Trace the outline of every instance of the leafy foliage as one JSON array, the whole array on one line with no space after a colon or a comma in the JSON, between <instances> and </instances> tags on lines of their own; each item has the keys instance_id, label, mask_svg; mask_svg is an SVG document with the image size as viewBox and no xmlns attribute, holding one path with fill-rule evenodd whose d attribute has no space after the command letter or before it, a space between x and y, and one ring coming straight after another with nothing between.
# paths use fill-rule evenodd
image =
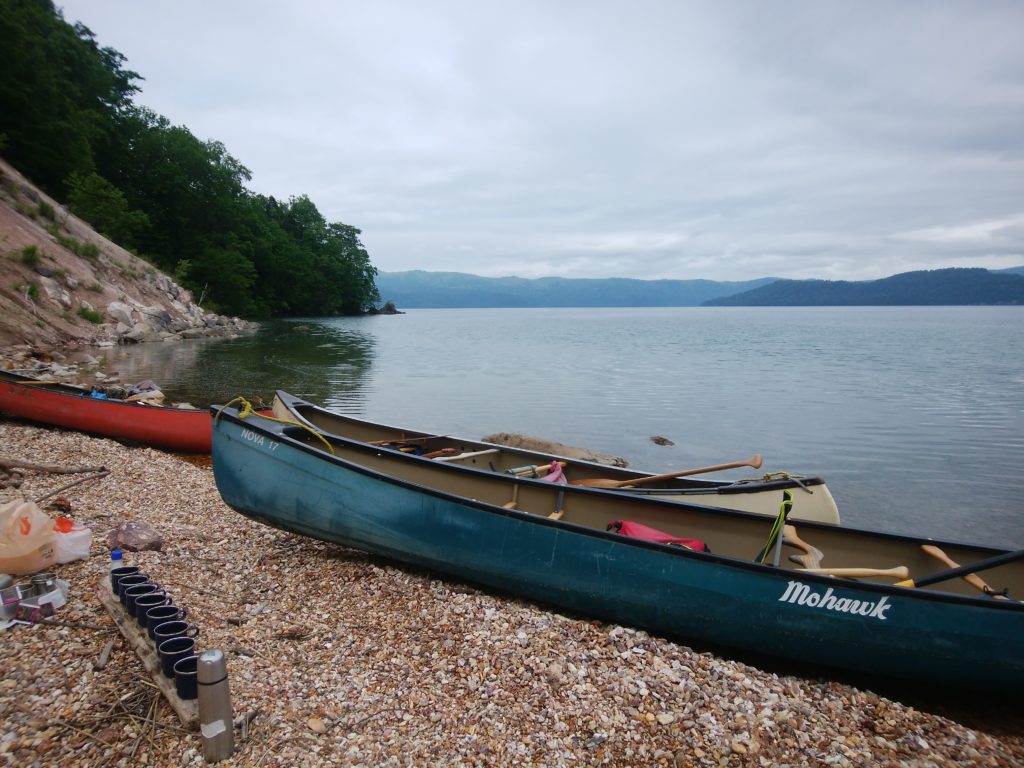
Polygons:
<instances>
[{"instance_id":1,"label":"leafy foliage","mask_svg":"<svg viewBox=\"0 0 1024 768\"><path fill-rule=\"evenodd\" d=\"M21 250L21 263L30 267L34 267L39 264L40 258L38 248L34 245L28 245Z\"/></svg>"},{"instance_id":2,"label":"leafy foliage","mask_svg":"<svg viewBox=\"0 0 1024 768\"><path fill-rule=\"evenodd\" d=\"M704 306L861 306L936 305L1024 304L1024 277L1010 272L995 272L978 268L950 268L937 270L908 272L878 280L859 282L812 280L803 281L783 280L746 292L705 302Z\"/></svg>"},{"instance_id":3,"label":"leafy foliage","mask_svg":"<svg viewBox=\"0 0 1024 768\"><path fill-rule=\"evenodd\" d=\"M94 172L83 174L74 171L67 180L69 206L76 215L90 222L95 229L109 239L127 248L137 247L140 235L149 228L149 218L144 212L130 209L124 193L105 179Z\"/></svg>"},{"instance_id":4,"label":"leafy foliage","mask_svg":"<svg viewBox=\"0 0 1024 768\"><path fill-rule=\"evenodd\" d=\"M103 315L95 310L85 306L80 306L77 311L77 314L84 319L92 323L97 324L101 323L103 320Z\"/></svg>"},{"instance_id":5,"label":"leafy foliage","mask_svg":"<svg viewBox=\"0 0 1024 768\"><path fill-rule=\"evenodd\" d=\"M0 50L4 50L4 66L0 68L0 132L6 157L24 173L114 241L141 254L207 300L208 307L220 312L253 316L296 314L353 314L368 311L379 299L375 282L376 272L359 238L360 230L345 224L327 222L307 196L297 196L284 203L252 193L245 186L252 174L220 142L198 140L189 130L132 101L140 75L124 68L125 58L115 50L97 46L93 33L81 24L69 25L51 0L0 0Z\"/></svg>"}]
</instances>

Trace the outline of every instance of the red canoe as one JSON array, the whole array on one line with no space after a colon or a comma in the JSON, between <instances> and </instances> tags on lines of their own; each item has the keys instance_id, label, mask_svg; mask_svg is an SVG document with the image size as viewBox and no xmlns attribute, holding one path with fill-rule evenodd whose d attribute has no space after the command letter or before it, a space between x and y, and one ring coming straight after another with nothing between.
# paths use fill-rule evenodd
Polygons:
<instances>
[{"instance_id":1,"label":"red canoe","mask_svg":"<svg viewBox=\"0 0 1024 768\"><path fill-rule=\"evenodd\" d=\"M42 382L13 372L0 370L0 412L29 420L139 443L157 448L208 455L211 451L211 415L207 409L185 409L149 405L113 399L97 399L86 389L66 384Z\"/></svg>"}]
</instances>

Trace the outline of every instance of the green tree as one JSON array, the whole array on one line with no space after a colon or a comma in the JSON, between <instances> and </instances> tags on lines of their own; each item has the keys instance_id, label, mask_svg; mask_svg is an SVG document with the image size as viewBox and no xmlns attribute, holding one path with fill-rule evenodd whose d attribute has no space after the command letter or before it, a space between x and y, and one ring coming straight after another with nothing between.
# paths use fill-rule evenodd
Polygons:
<instances>
[{"instance_id":1,"label":"green tree","mask_svg":"<svg viewBox=\"0 0 1024 768\"><path fill-rule=\"evenodd\" d=\"M92 32L82 24L68 25L50 0L0 0L0 49L4 63L0 67L0 132L6 136L5 156L23 172L48 191L59 196L63 191L63 182L73 172L89 172L95 168L95 147L104 143L118 113L130 103L138 75L123 68L124 57L112 49L98 47Z\"/></svg>"},{"instance_id":2,"label":"green tree","mask_svg":"<svg viewBox=\"0 0 1024 768\"><path fill-rule=\"evenodd\" d=\"M138 238L149 228L149 218L144 212L130 209L125 195L105 179L93 172L88 174L72 173L66 184L68 191L68 205L74 213L90 223L98 232L124 247L131 248L138 246Z\"/></svg>"},{"instance_id":3,"label":"green tree","mask_svg":"<svg viewBox=\"0 0 1024 768\"><path fill-rule=\"evenodd\" d=\"M287 203L253 194L245 186L251 174L219 141L198 139L184 126L174 126L168 119L132 102L139 75L126 69L124 56L110 48L99 48L91 31L82 24L69 25L50 0L0 0L0 144L13 164L112 239L135 249L223 312L256 315L360 313L379 302L375 281L376 272L354 226L327 222L307 196L292 197Z\"/></svg>"}]
</instances>

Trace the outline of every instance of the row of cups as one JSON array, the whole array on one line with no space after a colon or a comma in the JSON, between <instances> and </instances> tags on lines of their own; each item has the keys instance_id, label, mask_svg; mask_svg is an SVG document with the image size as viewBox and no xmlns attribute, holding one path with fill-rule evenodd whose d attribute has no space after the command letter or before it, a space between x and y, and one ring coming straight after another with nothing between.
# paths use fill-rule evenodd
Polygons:
<instances>
[{"instance_id":1,"label":"row of cups","mask_svg":"<svg viewBox=\"0 0 1024 768\"><path fill-rule=\"evenodd\" d=\"M110 569L111 590L119 599L128 615L134 619L154 643L160 661L162 674L173 679L179 697L188 700L197 698L197 665L196 638L200 629L186 621L187 613L186 609L173 604L173 598L137 566L124 566Z\"/></svg>"}]
</instances>

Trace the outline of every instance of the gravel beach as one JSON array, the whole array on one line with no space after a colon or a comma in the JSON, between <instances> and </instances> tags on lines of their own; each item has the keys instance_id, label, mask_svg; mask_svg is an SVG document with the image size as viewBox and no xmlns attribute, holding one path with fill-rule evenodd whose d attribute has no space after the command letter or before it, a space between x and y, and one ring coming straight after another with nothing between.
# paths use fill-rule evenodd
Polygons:
<instances>
[{"instance_id":1,"label":"gravel beach","mask_svg":"<svg viewBox=\"0 0 1024 768\"><path fill-rule=\"evenodd\" d=\"M1 633L0 764L11 766L204 766L199 733L185 730L99 601L96 587L109 569L105 533L126 520L147 521L165 538L162 550L126 554L184 605L199 628L199 649L221 648L227 656L236 723L236 752L223 766L445 766L449 765L626 766L1024 766L1021 703L995 703L983 695L939 694L921 701L884 695L850 684L773 672L624 627L564 615L359 552L298 537L253 523L224 506L205 463L70 432L0 420L0 459L70 467L104 465L111 475L65 490L73 518L93 532L91 557L53 568L72 587L55 625L15 626ZM20 492L33 499L70 482L69 476L27 470ZM105 645L113 641L108 663L95 668Z\"/></svg>"}]
</instances>

